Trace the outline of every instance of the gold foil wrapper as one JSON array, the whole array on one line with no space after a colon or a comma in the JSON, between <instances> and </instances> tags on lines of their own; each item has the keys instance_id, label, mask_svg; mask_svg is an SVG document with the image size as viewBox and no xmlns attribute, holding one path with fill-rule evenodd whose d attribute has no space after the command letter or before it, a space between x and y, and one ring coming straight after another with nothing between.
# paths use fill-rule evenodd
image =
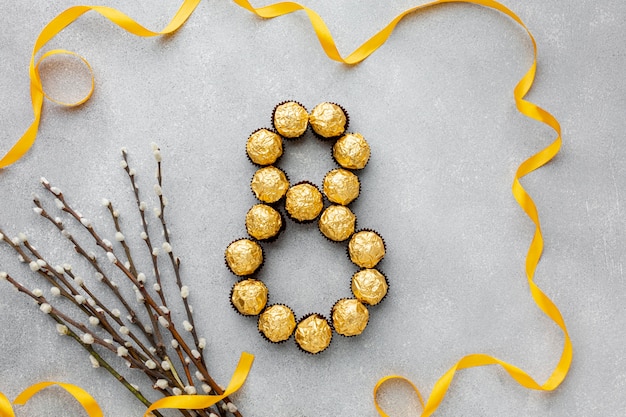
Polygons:
<instances>
[{"instance_id":1,"label":"gold foil wrapper","mask_svg":"<svg viewBox=\"0 0 626 417\"><path fill-rule=\"evenodd\" d=\"M293 332L296 326L295 317L293 311L287 306L277 304L269 307L259 315L258 328L267 339L276 343L287 340Z\"/></svg>"},{"instance_id":2,"label":"gold foil wrapper","mask_svg":"<svg viewBox=\"0 0 626 417\"><path fill-rule=\"evenodd\" d=\"M343 205L347 205L353 201L359 196L360 188L360 183L358 177L353 173L345 169L338 168L340 169L335 169L326 174L323 183L323 189L325 194L331 202Z\"/></svg>"},{"instance_id":3,"label":"gold foil wrapper","mask_svg":"<svg viewBox=\"0 0 626 417\"><path fill-rule=\"evenodd\" d=\"M255 204L248 212L246 216L246 227L249 235L259 240L265 240L276 236L280 231L282 227L282 220L278 211L268 205L262 204Z\"/></svg>"},{"instance_id":4,"label":"gold foil wrapper","mask_svg":"<svg viewBox=\"0 0 626 417\"><path fill-rule=\"evenodd\" d=\"M302 183L294 186L289 189L286 194L285 208L292 218L299 221L309 221L313 220L319 215L323 208L323 198L321 193L314 185L307 183Z\"/></svg>"},{"instance_id":5,"label":"gold foil wrapper","mask_svg":"<svg viewBox=\"0 0 626 417\"><path fill-rule=\"evenodd\" d=\"M267 165L272 164L283 154L282 139L278 134L266 129L260 129L252 134L248 139L246 146L246 151L251 161L259 165Z\"/></svg>"},{"instance_id":6,"label":"gold foil wrapper","mask_svg":"<svg viewBox=\"0 0 626 417\"><path fill-rule=\"evenodd\" d=\"M225 258L228 266L235 275L242 276L246 276L252 274L260 267L263 262L263 255L261 246L257 243L248 239L240 239L230 244L227 248L225 254Z\"/></svg>"},{"instance_id":7,"label":"gold foil wrapper","mask_svg":"<svg viewBox=\"0 0 626 417\"><path fill-rule=\"evenodd\" d=\"M388 285L384 275L375 269L364 269L354 274L352 278L351 287L354 296L361 302L371 305L376 305L386 296L388 289Z\"/></svg>"},{"instance_id":8,"label":"gold foil wrapper","mask_svg":"<svg viewBox=\"0 0 626 417\"><path fill-rule=\"evenodd\" d=\"M231 300L234 307L243 315L257 315L264 309L267 302L268 294L267 288L261 281L253 279L248 279L236 283L233 288L231 296Z\"/></svg>"},{"instance_id":9,"label":"gold foil wrapper","mask_svg":"<svg viewBox=\"0 0 626 417\"><path fill-rule=\"evenodd\" d=\"M319 135L325 138L329 138L336 137L344 133L347 121L346 115L341 107L335 104L326 102L317 105L312 111L309 117L309 122L313 130Z\"/></svg>"},{"instance_id":10,"label":"gold foil wrapper","mask_svg":"<svg viewBox=\"0 0 626 417\"><path fill-rule=\"evenodd\" d=\"M256 171L252 179L251 186L252 190L258 199L267 203L273 203L281 199L285 194L289 188L289 182L284 172L276 167L270 166L259 169Z\"/></svg>"},{"instance_id":11,"label":"gold foil wrapper","mask_svg":"<svg viewBox=\"0 0 626 417\"><path fill-rule=\"evenodd\" d=\"M332 330L327 320L318 314L312 314L299 322L296 328L295 335L295 339L300 348L307 352L314 354L318 353L326 349L330 344L332 337Z\"/></svg>"},{"instance_id":12,"label":"gold foil wrapper","mask_svg":"<svg viewBox=\"0 0 626 417\"><path fill-rule=\"evenodd\" d=\"M343 241L349 238L354 233L356 221L356 217L348 207L337 205L330 205L322 214L318 223L320 231L328 238L334 241Z\"/></svg>"},{"instance_id":13,"label":"gold foil wrapper","mask_svg":"<svg viewBox=\"0 0 626 417\"><path fill-rule=\"evenodd\" d=\"M347 169L361 169L365 167L370 157L370 148L368 144L361 134L357 133L343 135L333 146L333 155L338 164Z\"/></svg>"},{"instance_id":14,"label":"gold foil wrapper","mask_svg":"<svg viewBox=\"0 0 626 417\"><path fill-rule=\"evenodd\" d=\"M291 101L277 106L274 112L273 121L274 126L278 133L283 136L289 138L297 138L304 134L308 125L308 114L306 109L298 103Z\"/></svg>"},{"instance_id":15,"label":"gold foil wrapper","mask_svg":"<svg viewBox=\"0 0 626 417\"><path fill-rule=\"evenodd\" d=\"M348 245L350 259L358 266L366 268L372 268L385 256L385 246L381 237L376 233L372 231L361 231L353 235Z\"/></svg>"},{"instance_id":16,"label":"gold foil wrapper","mask_svg":"<svg viewBox=\"0 0 626 417\"><path fill-rule=\"evenodd\" d=\"M361 334L367 325L369 318L369 313L366 307L359 301L355 299L341 299L333 306L332 313L333 327L337 333L346 336L355 336Z\"/></svg>"}]
</instances>

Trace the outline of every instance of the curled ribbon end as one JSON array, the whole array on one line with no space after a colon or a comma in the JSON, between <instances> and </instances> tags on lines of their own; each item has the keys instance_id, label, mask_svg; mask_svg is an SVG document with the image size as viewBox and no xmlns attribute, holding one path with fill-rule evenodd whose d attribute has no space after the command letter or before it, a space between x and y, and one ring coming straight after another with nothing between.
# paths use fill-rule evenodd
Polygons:
<instances>
[{"instance_id":1,"label":"curled ribbon end","mask_svg":"<svg viewBox=\"0 0 626 417\"><path fill-rule=\"evenodd\" d=\"M416 394L423 411L425 408L425 404L422 396L419 390L415 384L411 381L403 376L395 375L390 375L382 378L377 382L374 388L373 393L374 404L376 409L381 417L389 417L389 415L383 411L378 402L378 390L387 382L391 380L399 380L409 384Z\"/></svg>"}]
</instances>

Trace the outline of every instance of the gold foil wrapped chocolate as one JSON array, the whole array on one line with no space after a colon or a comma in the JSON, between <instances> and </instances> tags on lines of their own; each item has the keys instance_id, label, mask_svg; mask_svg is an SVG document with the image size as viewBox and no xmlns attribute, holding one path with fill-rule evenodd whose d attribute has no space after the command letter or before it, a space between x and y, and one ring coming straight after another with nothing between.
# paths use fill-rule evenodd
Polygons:
<instances>
[{"instance_id":1,"label":"gold foil wrapped chocolate","mask_svg":"<svg viewBox=\"0 0 626 417\"><path fill-rule=\"evenodd\" d=\"M256 171L252 179L251 186L252 190L258 199L266 203L273 203L281 199L285 194L289 188L289 182L284 172L281 170L273 166L267 166Z\"/></svg>"},{"instance_id":2,"label":"gold foil wrapped chocolate","mask_svg":"<svg viewBox=\"0 0 626 417\"><path fill-rule=\"evenodd\" d=\"M248 212L246 216L246 227L249 235L259 240L269 239L275 237L280 231L282 227L282 221L280 213L273 208L265 204L255 204Z\"/></svg>"},{"instance_id":3,"label":"gold foil wrapped chocolate","mask_svg":"<svg viewBox=\"0 0 626 417\"><path fill-rule=\"evenodd\" d=\"M261 165L267 165L272 164L283 154L282 139L278 134L266 129L261 129L254 132L248 139L246 146L246 151L251 161L256 164Z\"/></svg>"},{"instance_id":4,"label":"gold foil wrapped chocolate","mask_svg":"<svg viewBox=\"0 0 626 417\"><path fill-rule=\"evenodd\" d=\"M311 112L309 118L309 122L313 130L319 135L325 138L331 138L339 136L344 133L346 127L347 119L345 112L341 107L333 103L324 102L317 105Z\"/></svg>"},{"instance_id":5,"label":"gold foil wrapped chocolate","mask_svg":"<svg viewBox=\"0 0 626 417\"><path fill-rule=\"evenodd\" d=\"M313 314L301 320L297 325L295 333L295 338L296 342L300 348L307 352L314 354L318 353L326 349L330 344L332 337L332 330L327 320L319 314Z\"/></svg>"},{"instance_id":6,"label":"gold foil wrapped chocolate","mask_svg":"<svg viewBox=\"0 0 626 417\"><path fill-rule=\"evenodd\" d=\"M296 138L303 135L307 128L309 119L307 110L297 102L290 101L278 105L275 109L273 117L273 123L277 132L284 137L289 138Z\"/></svg>"},{"instance_id":7,"label":"gold foil wrapped chocolate","mask_svg":"<svg viewBox=\"0 0 626 417\"><path fill-rule=\"evenodd\" d=\"M331 202L343 205L348 205L358 197L360 190L360 183L358 177L353 173L345 169L338 168L327 173L323 182L323 189L326 196Z\"/></svg>"},{"instance_id":8,"label":"gold foil wrapped chocolate","mask_svg":"<svg viewBox=\"0 0 626 417\"><path fill-rule=\"evenodd\" d=\"M259 315L258 326L260 332L269 340L276 343L287 340L293 332L296 326L295 317L293 311L287 306L277 304L267 308Z\"/></svg>"},{"instance_id":9,"label":"gold foil wrapped chocolate","mask_svg":"<svg viewBox=\"0 0 626 417\"><path fill-rule=\"evenodd\" d=\"M370 146L360 133L353 133L351 134L346 134L336 141L333 147L333 156L339 165L348 169L361 169L365 167L370 157Z\"/></svg>"},{"instance_id":10,"label":"gold foil wrapped chocolate","mask_svg":"<svg viewBox=\"0 0 626 417\"><path fill-rule=\"evenodd\" d=\"M366 268L372 268L385 256L385 246L382 238L375 232L366 230L355 233L352 237L348 245L350 259L358 266Z\"/></svg>"},{"instance_id":11,"label":"gold foil wrapped chocolate","mask_svg":"<svg viewBox=\"0 0 626 417\"><path fill-rule=\"evenodd\" d=\"M361 302L371 305L376 305L386 296L388 289L387 281L384 275L375 269L363 269L354 274L352 278L351 287L354 296Z\"/></svg>"},{"instance_id":12,"label":"gold foil wrapped chocolate","mask_svg":"<svg viewBox=\"0 0 626 417\"><path fill-rule=\"evenodd\" d=\"M300 183L290 188L286 193L285 208L289 215L295 220L304 222L314 220L319 215L323 208L323 200L322 195L318 189L314 185L307 183Z\"/></svg>"},{"instance_id":13,"label":"gold foil wrapped chocolate","mask_svg":"<svg viewBox=\"0 0 626 417\"><path fill-rule=\"evenodd\" d=\"M250 275L256 271L263 263L263 254L261 246L257 243L248 239L241 239L231 243L227 248L225 254L225 259L228 266L233 273L239 276L245 276Z\"/></svg>"},{"instance_id":14,"label":"gold foil wrapped chocolate","mask_svg":"<svg viewBox=\"0 0 626 417\"><path fill-rule=\"evenodd\" d=\"M332 307L332 316L333 326L336 332L344 336L355 336L361 334L367 325L369 318L369 313L366 307L359 301L355 299L341 299Z\"/></svg>"},{"instance_id":15,"label":"gold foil wrapped chocolate","mask_svg":"<svg viewBox=\"0 0 626 417\"><path fill-rule=\"evenodd\" d=\"M253 279L247 279L242 281L237 282L234 286L231 293L231 301L233 306L243 315L257 315L264 309L267 302L268 295L268 291L265 285L261 281Z\"/></svg>"},{"instance_id":16,"label":"gold foil wrapped chocolate","mask_svg":"<svg viewBox=\"0 0 626 417\"><path fill-rule=\"evenodd\" d=\"M320 231L328 238L334 241L343 241L349 238L354 233L356 221L356 217L349 208L339 205L330 205L322 214L318 223Z\"/></svg>"}]
</instances>

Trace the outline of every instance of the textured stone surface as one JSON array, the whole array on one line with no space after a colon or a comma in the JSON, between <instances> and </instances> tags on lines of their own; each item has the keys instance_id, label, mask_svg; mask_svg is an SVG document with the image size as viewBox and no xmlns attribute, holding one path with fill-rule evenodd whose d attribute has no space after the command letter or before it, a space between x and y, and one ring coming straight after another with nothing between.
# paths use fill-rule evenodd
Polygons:
<instances>
[{"instance_id":1,"label":"textured stone surface","mask_svg":"<svg viewBox=\"0 0 626 417\"><path fill-rule=\"evenodd\" d=\"M90 60L96 75L96 94L81 108L67 109L45 102L38 142L23 160L0 173L0 225L13 235L22 230L55 262L71 261L78 269L84 268L54 231L31 211L30 199L42 175L66 192L68 198L101 229L112 230L100 199L105 196L118 204L124 224L132 230L138 223L125 176L119 165L121 147L127 147L147 201L154 182L150 141L162 145L165 175L163 189L170 202L167 211L173 241L196 314L196 327L208 340L207 359L216 380L226 386L242 350L257 355L247 385L233 398L244 416L277 417L344 415L375 416L370 393L378 378L397 372L410 378L427 394L437 379L464 354L484 351L529 371L540 382L544 382L558 361L563 341L560 331L532 302L524 272L524 259L534 228L510 195L511 181L519 163L554 140L553 131L517 113L511 91L531 63L531 45L523 30L502 14L477 6L452 4L417 13L402 22L386 44L362 64L351 68L331 61L322 52L303 12L265 22L228 1L205 1L180 32L167 38L141 39L127 34L90 12L52 41L50 47L74 50ZM615 0L577 1L508 0L504 2L525 21L539 42L539 78L528 97L554 114L563 123L563 152L548 166L522 180L539 208L547 246L535 279L560 308L572 336L575 353L572 371L557 393L544 394L519 388L503 371L493 367L461 371L436 416L621 416L625 407L626 282L623 267L626 257L626 89L624 81L626 3ZM259 336L255 322L233 312L227 296L235 279L223 264L224 248L234 239L245 236L245 213L256 201L249 188L254 169L245 156L245 142L252 131L269 125L273 106L291 98L310 108L324 100L340 103L350 114L350 131L362 132L373 149L368 166L359 174L363 193L351 206L363 228L373 228L383 235L389 251L379 267L390 279L389 297L372 309L366 333L354 338L335 337L329 349L317 356L303 355L292 342L274 346ZM54 327L31 302L0 281L0 390L12 398L34 381L55 380L79 384L94 394L108 416L141 416L145 408L101 369L93 370L83 349L56 335ZM290 225L268 252L261 276L271 292L272 302L288 304L299 317L315 310L327 315L336 299L350 296L349 279L355 271L343 249L325 240L314 224ZM28 64L35 39L45 24L75 1L57 0L46 2L3 2L0 39L1 151L7 150L32 122L28 88ZM321 13L345 55L416 1L370 2L317 0L303 2ZM281 165L294 183L307 179L320 186L325 173L334 168L328 145L307 134L302 141L286 143ZM105 0L98 3L117 7L150 28L162 28L175 12L179 2ZM79 96L88 79L72 61L53 59L48 65L47 90L63 99ZM79 415L78 407L60 396L41 395L18 413L25 415ZM393 416L415 415L416 402L404 386L391 384L380 401ZM0 265L32 288L47 289L4 246L0 248ZM126 237L140 251L139 230ZM78 68L78 78L66 78L66 68ZM146 384L142 377L131 377L131 382Z\"/></svg>"}]
</instances>

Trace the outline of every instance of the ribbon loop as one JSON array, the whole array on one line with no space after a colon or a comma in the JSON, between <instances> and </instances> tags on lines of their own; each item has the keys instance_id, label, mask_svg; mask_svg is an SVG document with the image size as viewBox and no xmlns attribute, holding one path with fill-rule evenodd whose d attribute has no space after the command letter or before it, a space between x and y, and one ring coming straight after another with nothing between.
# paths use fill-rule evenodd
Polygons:
<instances>
[{"instance_id":1,"label":"ribbon loop","mask_svg":"<svg viewBox=\"0 0 626 417\"><path fill-rule=\"evenodd\" d=\"M48 100L57 104L68 107L76 107L84 103L90 99L93 94L95 87L95 78L93 69L87 60L83 57L71 51L61 49L57 49L46 52L39 58L35 66L35 71L38 87L41 87L40 91ZM90 74L91 81L89 90L84 97L74 102L65 102L54 98L45 92L41 80L39 67L45 60L54 55L68 55L73 56L81 60L82 62L87 68Z\"/></svg>"},{"instance_id":2,"label":"ribbon loop","mask_svg":"<svg viewBox=\"0 0 626 417\"><path fill-rule=\"evenodd\" d=\"M423 398L419 390L413 382L406 378L402 376L398 375L390 375L380 379L377 383L374 388L374 401L375 407L381 417L389 417L389 415L383 411L377 401L378 391L386 382L393 380L399 380L404 382L408 384L415 392L420 404L422 409L424 409L425 405Z\"/></svg>"}]
</instances>

